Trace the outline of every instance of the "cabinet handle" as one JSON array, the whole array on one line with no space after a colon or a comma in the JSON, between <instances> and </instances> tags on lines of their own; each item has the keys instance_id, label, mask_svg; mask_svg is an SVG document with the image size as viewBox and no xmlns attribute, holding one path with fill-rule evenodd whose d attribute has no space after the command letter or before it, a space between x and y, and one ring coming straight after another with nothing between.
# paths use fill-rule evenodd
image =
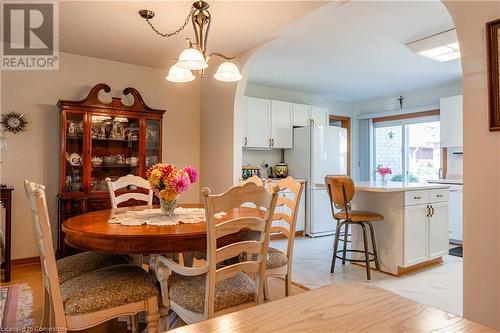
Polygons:
<instances>
[{"instance_id":1,"label":"cabinet handle","mask_svg":"<svg viewBox=\"0 0 500 333\"><path fill-rule=\"evenodd\" d=\"M271 139L269 139L269 147L271 147L272 146L271 141Z\"/></svg>"},{"instance_id":2,"label":"cabinet handle","mask_svg":"<svg viewBox=\"0 0 500 333\"><path fill-rule=\"evenodd\" d=\"M244 137L244 144L246 147L247 143L247 137Z\"/></svg>"},{"instance_id":3,"label":"cabinet handle","mask_svg":"<svg viewBox=\"0 0 500 333\"><path fill-rule=\"evenodd\" d=\"M312 123L313 126L315 124L315 120L313 119L311 119Z\"/></svg>"},{"instance_id":4,"label":"cabinet handle","mask_svg":"<svg viewBox=\"0 0 500 333\"><path fill-rule=\"evenodd\" d=\"M272 147L274 147L274 139L270 139L272 140Z\"/></svg>"},{"instance_id":5,"label":"cabinet handle","mask_svg":"<svg viewBox=\"0 0 500 333\"><path fill-rule=\"evenodd\" d=\"M309 119L309 124L310 126L313 125L313 120L311 119Z\"/></svg>"},{"instance_id":6,"label":"cabinet handle","mask_svg":"<svg viewBox=\"0 0 500 333\"><path fill-rule=\"evenodd\" d=\"M430 205L431 213L430 217L434 216L435 212L435 211L432 205Z\"/></svg>"},{"instance_id":7,"label":"cabinet handle","mask_svg":"<svg viewBox=\"0 0 500 333\"><path fill-rule=\"evenodd\" d=\"M415 200L419 200L422 198L419 196L414 197Z\"/></svg>"},{"instance_id":8,"label":"cabinet handle","mask_svg":"<svg viewBox=\"0 0 500 333\"><path fill-rule=\"evenodd\" d=\"M444 196L439 194L437 196L438 198L442 198Z\"/></svg>"},{"instance_id":9,"label":"cabinet handle","mask_svg":"<svg viewBox=\"0 0 500 333\"><path fill-rule=\"evenodd\" d=\"M431 215L431 210L430 205L425 206L427 207L428 211L427 215L426 216L428 219Z\"/></svg>"}]
</instances>

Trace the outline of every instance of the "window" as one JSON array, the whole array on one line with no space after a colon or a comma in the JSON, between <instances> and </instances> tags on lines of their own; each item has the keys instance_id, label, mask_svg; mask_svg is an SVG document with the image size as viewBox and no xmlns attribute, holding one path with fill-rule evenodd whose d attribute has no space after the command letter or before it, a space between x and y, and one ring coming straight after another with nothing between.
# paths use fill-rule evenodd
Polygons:
<instances>
[{"instance_id":1,"label":"window","mask_svg":"<svg viewBox=\"0 0 500 333\"><path fill-rule=\"evenodd\" d=\"M432 111L432 113L426 112L421 116L407 115L403 117L398 116L374 119L374 163L373 168L376 180L381 178L375 171L378 166L390 167L393 170L389 180L393 181L414 182L424 182L429 179L434 179L439 178L439 173L441 166L440 131L439 111Z\"/></svg>"}]
</instances>

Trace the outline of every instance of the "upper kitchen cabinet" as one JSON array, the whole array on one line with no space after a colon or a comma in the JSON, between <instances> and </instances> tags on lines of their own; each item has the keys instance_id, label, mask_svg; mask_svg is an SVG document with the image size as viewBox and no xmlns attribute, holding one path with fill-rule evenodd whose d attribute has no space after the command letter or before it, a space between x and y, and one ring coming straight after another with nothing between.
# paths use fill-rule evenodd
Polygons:
<instances>
[{"instance_id":1,"label":"upper kitchen cabinet","mask_svg":"<svg viewBox=\"0 0 500 333\"><path fill-rule=\"evenodd\" d=\"M329 113L327 108L320 107L300 104L293 104L293 126L299 127L304 126L317 125L324 126L328 125L328 117Z\"/></svg>"},{"instance_id":2,"label":"upper kitchen cabinet","mask_svg":"<svg viewBox=\"0 0 500 333\"><path fill-rule=\"evenodd\" d=\"M329 113L327 108L313 106L311 112L312 125L327 126L329 122L328 119Z\"/></svg>"},{"instance_id":3,"label":"upper kitchen cabinet","mask_svg":"<svg viewBox=\"0 0 500 333\"><path fill-rule=\"evenodd\" d=\"M454 96L440 99L440 122L441 120L440 137L441 147L463 147L463 100L462 95Z\"/></svg>"},{"instance_id":4,"label":"upper kitchen cabinet","mask_svg":"<svg viewBox=\"0 0 500 333\"><path fill-rule=\"evenodd\" d=\"M293 136L292 113L292 104L287 102L275 101L271 101L271 146L274 148L293 148Z\"/></svg>"},{"instance_id":5,"label":"upper kitchen cabinet","mask_svg":"<svg viewBox=\"0 0 500 333\"><path fill-rule=\"evenodd\" d=\"M245 147L258 148L271 148L271 139L270 135L271 131L271 100L247 97L245 99L245 125L244 123L245 135L243 144Z\"/></svg>"},{"instance_id":6,"label":"upper kitchen cabinet","mask_svg":"<svg viewBox=\"0 0 500 333\"><path fill-rule=\"evenodd\" d=\"M293 104L293 126L308 126L312 124L311 117L311 113L312 107L308 105L298 104Z\"/></svg>"}]
</instances>

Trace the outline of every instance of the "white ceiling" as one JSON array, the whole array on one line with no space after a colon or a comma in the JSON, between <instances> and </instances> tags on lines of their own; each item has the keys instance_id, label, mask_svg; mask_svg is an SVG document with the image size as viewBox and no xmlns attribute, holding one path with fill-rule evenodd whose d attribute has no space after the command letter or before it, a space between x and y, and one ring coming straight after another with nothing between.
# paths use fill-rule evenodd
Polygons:
<instances>
[{"instance_id":1,"label":"white ceiling","mask_svg":"<svg viewBox=\"0 0 500 333\"><path fill-rule=\"evenodd\" d=\"M60 1L60 49L64 52L153 67L168 69L179 54L186 46L185 37L194 38L191 22L178 36L166 39L156 35L138 14L139 9L152 9L156 14L152 21L161 32L171 32L183 24L193 1ZM298 1L287 3L276 1L209 1L213 21L211 26L208 46L209 52L217 51L231 55L238 55L275 37L274 32L325 4L324 2Z\"/></svg>"},{"instance_id":2,"label":"white ceiling","mask_svg":"<svg viewBox=\"0 0 500 333\"><path fill-rule=\"evenodd\" d=\"M461 64L459 60L442 63L414 54L403 45L407 42L454 27L451 18L441 1L359 2L331 3L297 21L282 31L281 37L268 43L260 52L249 79L251 83L322 95L346 101L359 101L395 93L430 87L462 78Z\"/></svg>"}]
</instances>

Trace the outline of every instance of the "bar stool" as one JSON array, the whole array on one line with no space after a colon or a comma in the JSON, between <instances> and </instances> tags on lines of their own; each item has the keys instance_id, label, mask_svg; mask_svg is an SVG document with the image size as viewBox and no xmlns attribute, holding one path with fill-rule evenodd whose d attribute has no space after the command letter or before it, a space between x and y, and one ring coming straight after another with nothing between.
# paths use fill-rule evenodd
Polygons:
<instances>
[{"instance_id":1,"label":"bar stool","mask_svg":"<svg viewBox=\"0 0 500 333\"><path fill-rule=\"evenodd\" d=\"M376 221L382 221L385 217L376 213L364 211L351 210L350 202L354 196L355 190L353 179L346 175L330 175L325 177L325 183L329 195L333 218L338 221L335 235L334 248L331 269L331 273L334 273L335 263L336 259L342 259L342 264L345 265L345 261L358 262L364 262L366 265L367 280L371 280L370 266L370 262L374 260L376 270L380 270L376 244L373 226L371 222ZM362 227L364 246L364 250L351 249L347 250L347 240L349 225L356 225ZM346 253L364 253L365 260L346 258ZM338 245L342 226L344 226L343 250L338 251ZM373 252L369 252L368 241L366 229L366 224L370 229L371 240ZM334 208L341 209L340 212L335 213ZM338 256L339 251L343 257Z\"/></svg>"}]
</instances>

